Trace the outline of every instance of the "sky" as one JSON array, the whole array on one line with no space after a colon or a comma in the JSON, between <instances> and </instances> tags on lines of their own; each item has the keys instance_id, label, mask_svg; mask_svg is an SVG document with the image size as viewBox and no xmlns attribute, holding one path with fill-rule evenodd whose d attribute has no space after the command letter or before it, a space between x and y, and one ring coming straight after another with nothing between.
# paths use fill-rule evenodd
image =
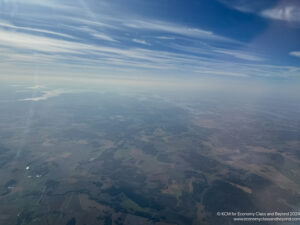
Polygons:
<instances>
[{"instance_id":1,"label":"sky","mask_svg":"<svg viewBox=\"0 0 300 225\"><path fill-rule=\"evenodd\" d=\"M300 77L300 1L296 0L139 0L0 0L0 76L26 75L69 76L125 76L172 77L234 77L241 78L291 79Z\"/></svg>"}]
</instances>

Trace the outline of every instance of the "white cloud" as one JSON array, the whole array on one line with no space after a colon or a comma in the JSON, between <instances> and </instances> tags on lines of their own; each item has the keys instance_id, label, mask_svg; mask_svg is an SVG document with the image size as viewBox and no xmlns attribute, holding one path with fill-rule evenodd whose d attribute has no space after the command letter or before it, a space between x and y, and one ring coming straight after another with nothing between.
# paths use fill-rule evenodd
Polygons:
<instances>
[{"instance_id":1,"label":"white cloud","mask_svg":"<svg viewBox=\"0 0 300 225\"><path fill-rule=\"evenodd\" d=\"M134 55L129 51L97 45L88 44L74 41L61 40L56 38L46 37L18 32L3 30L0 29L0 47L15 49L20 50L29 50L35 52L40 52L56 54L61 53L59 54L68 53L74 53L84 55L88 53L109 53L127 55ZM27 54L29 57L30 55L28 52Z\"/></svg>"},{"instance_id":2,"label":"white cloud","mask_svg":"<svg viewBox=\"0 0 300 225\"><path fill-rule=\"evenodd\" d=\"M300 7L288 5L281 5L283 6L278 6L274 8L268 9L265 10L261 12L261 15L265 17L273 19L286 21L291 22L300 22Z\"/></svg>"},{"instance_id":3,"label":"white cloud","mask_svg":"<svg viewBox=\"0 0 300 225\"><path fill-rule=\"evenodd\" d=\"M8 28L16 30L30 31L53 35L58 36L69 38L74 38L74 37L70 35L57 32L50 31L48 30L33 28L17 26L7 23L3 22L0 22L0 27Z\"/></svg>"},{"instance_id":4,"label":"white cloud","mask_svg":"<svg viewBox=\"0 0 300 225\"><path fill-rule=\"evenodd\" d=\"M263 59L259 57L243 52L239 51L223 50L214 50L214 52L216 52L224 54L230 55L236 58L252 61L263 61Z\"/></svg>"},{"instance_id":5,"label":"white cloud","mask_svg":"<svg viewBox=\"0 0 300 225\"><path fill-rule=\"evenodd\" d=\"M47 91L43 92L43 95L39 97L35 97L22 99L19 101L41 101L46 100L50 98L56 97L62 94L67 93L68 93L67 91L63 90L50 90L52 91Z\"/></svg>"},{"instance_id":6,"label":"white cloud","mask_svg":"<svg viewBox=\"0 0 300 225\"><path fill-rule=\"evenodd\" d=\"M159 21L123 19L116 18L116 20L102 19L100 23L79 18L77 22L74 16L74 21L59 19L66 23L62 26L75 36L72 40L61 39L59 35L45 35L55 31L47 30L56 25L45 23L45 29L39 29L28 27L18 27L14 25L4 24L11 27L0 29L0 74L6 74L6 70L13 75L13 70L22 74L26 71L30 75L34 67L40 73L68 75L93 73L94 74L118 74L126 70L133 74L145 73L162 75L179 73L184 74L188 72L202 71L203 75L223 75L244 77L249 76L296 76L300 68L292 70L286 67L274 68L252 64L235 63L225 58L223 54L230 55L234 57L252 61L264 60L259 57L243 51L230 50L212 47L209 41L222 42L232 41L208 31L186 27L181 25ZM121 43L134 35L139 38L145 32L153 34L152 38L147 36L147 40L160 44L157 39L164 39L168 40L179 39L189 40L191 45L182 47L170 45L171 41L162 41L165 48L144 49L142 45L137 47L129 43ZM110 41L115 43L92 42L91 35L100 39ZM48 95L36 98L26 99L33 101L42 100ZM144 45L149 42L137 39L133 39ZM233 46L242 47L241 43L235 42ZM32 34L25 31L37 31ZM30 24L27 20L24 24ZM124 20L129 22L124 24ZM172 44L177 44L175 40Z\"/></svg>"},{"instance_id":7,"label":"white cloud","mask_svg":"<svg viewBox=\"0 0 300 225\"><path fill-rule=\"evenodd\" d=\"M114 42L117 42L115 39L105 34L97 33L95 33L91 35L95 36L94 37L102 40Z\"/></svg>"},{"instance_id":8,"label":"white cloud","mask_svg":"<svg viewBox=\"0 0 300 225\"><path fill-rule=\"evenodd\" d=\"M289 53L291 56L299 57L300 59L300 51L293 51Z\"/></svg>"},{"instance_id":9,"label":"white cloud","mask_svg":"<svg viewBox=\"0 0 300 225\"><path fill-rule=\"evenodd\" d=\"M278 3L275 7L269 8L273 2L272 1L272 0L267 1L261 0L262 1L244 0L218 0L221 2L225 4L230 7L242 12L250 13L254 13L266 18L291 22L300 22L300 7L298 3L296 3L297 0L293 1L285 0L278 1Z\"/></svg>"},{"instance_id":10,"label":"white cloud","mask_svg":"<svg viewBox=\"0 0 300 225\"><path fill-rule=\"evenodd\" d=\"M170 33L188 37L206 39L223 41L234 42L234 41L224 37L216 35L213 32L196 28L187 27L180 25L171 23L167 23L162 21L157 21L151 20L153 21L139 20L131 20L131 21L124 23L123 24L128 27L135 29L148 30L153 30L151 31Z\"/></svg>"},{"instance_id":11,"label":"white cloud","mask_svg":"<svg viewBox=\"0 0 300 225\"><path fill-rule=\"evenodd\" d=\"M51 0L9 0L0 0L0 6L4 7L7 6L12 8L16 8L21 7L25 5L37 6L42 7L53 8L56 10L72 11L76 9L78 9L77 8L71 5L64 4L63 1Z\"/></svg>"},{"instance_id":12,"label":"white cloud","mask_svg":"<svg viewBox=\"0 0 300 225\"><path fill-rule=\"evenodd\" d=\"M150 46L151 44L148 42L144 40L136 39L132 39L132 41L136 43Z\"/></svg>"},{"instance_id":13,"label":"white cloud","mask_svg":"<svg viewBox=\"0 0 300 225\"><path fill-rule=\"evenodd\" d=\"M114 42L118 42L117 40L107 34L106 35L104 31L102 32L98 31L89 27L88 24L84 24L86 25L81 27L71 26L66 26L70 29L75 30L75 29L80 32L91 35L92 36L95 38L107 41Z\"/></svg>"},{"instance_id":14,"label":"white cloud","mask_svg":"<svg viewBox=\"0 0 300 225\"><path fill-rule=\"evenodd\" d=\"M155 38L163 40L175 40L176 38L175 37L163 36L158 36Z\"/></svg>"},{"instance_id":15,"label":"white cloud","mask_svg":"<svg viewBox=\"0 0 300 225\"><path fill-rule=\"evenodd\" d=\"M14 53L13 52L13 56L18 58L22 60L22 61L29 57L29 61L34 58L40 58L28 53L22 54L18 53L19 50L29 50L35 52L41 52L51 54L50 56L46 56L46 59L53 59L53 53L62 58L69 59L74 59L74 53L82 56L81 57L93 55L99 59L99 57L105 58L107 60L118 59L122 59L129 62L133 59L140 61L143 60L150 62L160 62L160 58L156 54L157 51L153 51L135 48L127 49L116 48L98 45L88 44L77 42L72 41L60 40L55 38L43 37L35 35L8 31L0 30L0 46L11 49L10 54L16 49L18 54ZM6 51L3 57L5 58L10 57L9 51ZM79 58L79 60L84 60L84 58ZM44 60L42 56L40 60ZM63 54L69 54L67 55L61 55Z\"/></svg>"},{"instance_id":16,"label":"white cloud","mask_svg":"<svg viewBox=\"0 0 300 225\"><path fill-rule=\"evenodd\" d=\"M37 85L33 86L27 88L29 89L37 90L45 88L45 86L41 85Z\"/></svg>"},{"instance_id":17,"label":"white cloud","mask_svg":"<svg viewBox=\"0 0 300 225\"><path fill-rule=\"evenodd\" d=\"M102 22L89 19L84 19L79 17L67 16L59 16L58 18L62 19L60 20L69 21L67 22L71 21L72 23L76 23L87 26L90 26L104 28L108 28L118 30L119 28L119 27L112 24L108 21L106 21L110 19L108 18L100 18L101 21ZM73 29L78 29L80 30L84 27L73 26L67 25L63 25L69 27ZM104 21L106 22L103 22Z\"/></svg>"},{"instance_id":18,"label":"white cloud","mask_svg":"<svg viewBox=\"0 0 300 225\"><path fill-rule=\"evenodd\" d=\"M210 31L201 29L168 22L159 20L145 20L141 19L137 20L130 17L114 17L103 15L97 15L96 20L98 21L71 17L63 17L67 20L69 20L83 24L86 26L93 26L116 30L121 31L128 32L128 29L133 30L140 30L145 31L150 30L158 33L156 38L161 39L176 39L176 37L170 37L169 34L174 34L186 37L194 38L198 38L217 41L232 42L238 43L239 42L222 36L217 35ZM74 29L78 29L75 26Z\"/></svg>"},{"instance_id":19,"label":"white cloud","mask_svg":"<svg viewBox=\"0 0 300 225\"><path fill-rule=\"evenodd\" d=\"M235 72L225 71L207 70L209 71L205 70L203 70L205 71L199 70L201 71L196 71L196 72L206 75L217 75L226 76L241 77L250 77L247 75L248 74Z\"/></svg>"},{"instance_id":20,"label":"white cloud","mask_svg":"<svg viewBox=\"0 0 300 225\"><path fill-rule=\"evenodd\" d=\"M51 52L74 52L74 49L83 48L84 48L84 45L74 42L66 41L48 37L44 37L31 34L29 34L18 32L3 30L0 29L0 46L16 48L26 49L38 51Z\"/></svg>"},{"instance_id":21,"label":"white cloud","mask_svg":"<svg viewBox=\"0 0 300 225\"><path fill-rule=\"evenodd\" d=\"M61 46L60 40L50 39L51 43L59 42L56 53L53 48L47 53L49 46L42 46L45 53L36 53L32 54L23 51L14 53L15 49L11 46L12 48L0 52L0 72L5 73L10 72L13 68L17 68L22 74L27 71L31 71L32 65L36 64L39 65L41 73L58 73L73 74L82 71L86 73L93 73L98 74L100 70L119 74L121 71L131 69L134 74L147 71L153 73L153 70L162 75L169 73L185 73L188 71L192 73L196 71L197 74L209 75L222 75L243 77L250 76L280 77L299 76L299 68L295 67L277 67L265 65L258 65L237 63L209 57L200 57L192 54L166 51L137 48L122 49L95 45L82 44L65 40ZM44 100L44 96L26 100ZM85 54L90 57L85 58ZM72 64L67 63L72 61ZM217 71L223 72L221 74ZM68 62L65 61L67 58Z\"/></svg>"}]
</instances>

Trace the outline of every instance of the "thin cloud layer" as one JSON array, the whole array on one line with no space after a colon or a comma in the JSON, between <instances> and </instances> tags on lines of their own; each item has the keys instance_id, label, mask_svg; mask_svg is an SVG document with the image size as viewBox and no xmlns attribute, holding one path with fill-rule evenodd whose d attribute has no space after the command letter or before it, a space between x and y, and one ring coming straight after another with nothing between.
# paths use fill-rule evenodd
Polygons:
<instances>
[{"instance_id":1,"label":"thin cloud layer","mask_svg":"<svg viewBox=\"0 0 300 225\"><path fill-rule=\"evenodd\" d=\"M150 46L151 44L144 40L136 39L132 39L132 41L139 44L146 45Z\"/></svg>"},{"instance_id":2,"label":"thin cloud layer","mask_svg":"<svg viewBox=\"0 0 300 225\"><path fill-rule=\"evenodd\" d=\"M43 89L46 87L42 85L36 85L28 87L28 89L39 90L39 89Z\"/></svg>"},{"instance_id":3,"label":"thin cloud layer","mask_svg":"<svg viewBox=\"0 0 300 225\"><path fill-rule=\"evenodd\" d=\"M291 56L299 57L300 59L300 51L293 51L291 52L290 53Z\"/></svg>"},{"instance_id":4,"label":"thin cloud layer","mask_svg":"<svg viewBox=\"0 0 300 225\"><path fill-rule=\"evenodd\" d=\"M261 14L262 16L267 17L273 19L286 21L291 22L300 22L300 7L289 5L284 5L282 6L278 6L274 8L264 10Z\"/></svg>"},{"instance_id":5,"label":"thin cloud layer","mask_svg":"<svg viewBox=\"0 0 300 225\"><path fill-rule=\"evenodd\" d=\"M249 53L247 53L239 51L235 51L221 50L215 50L215 52L218 52L224 54L230 55L234 57L246 60L253 61L263 61L263 59L257 56L252 55Z\"/></svg>"},{"instance_id":6,"label":"thin cloud layer","mask_svg":"<svg viewBox=\"0 0 300 225\"><path fill-rule=\"evenodd\" d=\"M40 73L67 75L73 74L75 70L84 74L89 73L101 75L113 74L118 75L123 73L165 75L179 74L202 75L217 75L246 77L269 76L277 77L298 76L298 67L294 65L277 65L271 61L271 56L254 50L249 43L245 43L232 37L228 37L206 27L185 24L174 21L164 20L160 18L138 17L120 12L118 14L108 1L103 1L100 8L96 10L90 7L93 3L89 1L76 1L71 4L69 1L47 1L43 2L35 0L26 1L12 1L0 0L1 7L0 12L0 72L16 74L27 72L29 75L32 68L40 68ZM294 11L289 9L284 11L281 16L291 19L295 15ZM22 5L22 13L11 15L8 9L15 9ZM285 57L297 56L297 52L288 52ZM39 13L38 8L43 8L44 13ZM50 15L54 8L55 16Z\"/></svg>"},{"instance_id":7,"label":"thin cloud layer","mask_svg":"<svg viewBox=\"0 0 300 225\"><path fill-rule=\"evenodd\" d=\"M43 101L48 99L51 98L60 96L61 94L68 93L67 91L63 90L51 90L49 91L44 91L42 96L36 97L34 97L22 99L19 101Z\"/></svg>"}]
</instances>

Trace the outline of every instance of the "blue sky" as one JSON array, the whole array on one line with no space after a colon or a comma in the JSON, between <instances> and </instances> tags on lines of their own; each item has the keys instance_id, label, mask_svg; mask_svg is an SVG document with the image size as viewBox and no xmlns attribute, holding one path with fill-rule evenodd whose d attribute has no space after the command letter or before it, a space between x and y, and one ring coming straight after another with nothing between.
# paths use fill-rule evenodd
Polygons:
<instances>
[{"instance_id":1,"label":"blue sky","mask_svg":"<svg viewBox=\"0 0 300 225\"><path fill-rule=\"evenodd\" d=\"M30 75L35 74L57 76L86 76L90 75L101 76L177 76L200 77L204 76L217 77L237 77L292 78L300 76L300 2L295 0L162 0L37 0L0 0L0 75Z\"/></svg>"}]
</instances>

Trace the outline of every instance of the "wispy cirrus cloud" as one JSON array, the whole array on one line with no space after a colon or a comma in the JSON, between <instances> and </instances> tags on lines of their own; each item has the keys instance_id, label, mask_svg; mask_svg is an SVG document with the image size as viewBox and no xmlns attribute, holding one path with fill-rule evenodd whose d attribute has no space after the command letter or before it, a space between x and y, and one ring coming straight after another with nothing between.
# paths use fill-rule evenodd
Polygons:
<instances>
[{"instance_id":1,"label":"wispy cirrus cloud","mask_svg":"<svg viewBox=\"0 0 300 225\"><path fill-rule=\"evenodd\" d=\"M0 35L1 47L7 50L0 52L0 57L2 60L3 69L10 64L13 68L17 64L22 71L23 66L37 64L52 68L56 65L55 67L64 68L71 64L73 69L77 69L85 71L96 71L100 69L107 71L112 67L117 67L116 71L122 71L130 69L134 69L135 73L146 70L150 70L158 74L166 73L169 74L174 72L179 73L188 71L193 74L242 77L252 76L295 76L299 72L297 68L283 67L271 67L267 65L254 66L250 64L244 64L224 61L222 58L208 58L189 53L199 51L199 49L188 48L183 51L178 52L160 50L137 48L133 46L125 48L118 46L113 47L92 43L79 42L81 40L63 40L52 37L46 37L14 31L5 31L1 30ZM217 49L224 54L233 54L237 57L246 58L242 53ZM220 54L212 49L202 49L210 55ZM235 68L234 73L231 68ZM45 99L45 96L40 99Z\"/></svg>"},{"instance_id":2,"label":"wispy cirrus cloud","mask_svg":"<svg viewBox=\"0 0 300 225\"><path fill-rule=\"evenodd\" d=\"M274 4L274 0L261 0L257 1L253 0L217 0L220 2L230 7L240 11L248 13L259 12L262 10L270 7Z\"/></svg>"},{"instance_id":3,"label":"wispy cirrus cloud","mask_svg":"<svg viewBox=\"0 0 300 225\"><path fill-rule=\"evenodd\" d=\"M88 4L84 4L84 9L87 13L78 13L81 9L77 3L70 4L61 3L57 1L40 3L36 0L29 0L29 2L20 4L33 4L37 7L46 7L51 8L60 5L55 16L50 18L37 10L33 10L33 15L29 14L24 15L20 14L14 16L12 20L0 18L0 71L20 70L21 72L38 66L44 69L44 73L57 70L57 74L77 70L85 73L92 70L94 74L107 73L119 73L125 71L137 74L144 74L149 71L153 74L172 74L176 73L242 77L253 76L288 76L295 76L298 71L297 68L291 69L287 67L274 68L267 65L258 65L261 61L266 60L264 56L247 51L244 43L228 38L209 30L162 20L147 18L136 18L130 15L114 16L109 10L98 13L88 8Z\"/></svg>"},{"instance_id":4,"label":"wispy cirrus cloud","mask_svg":"<svg viewBox=\"0 0 300 225\"><path fill-rule=\"evenodd\" d=\"M300 59L300 51L293 51L289 53L291 56L299 57Z\"/></svg>"},{"instance_id":5,"label":"wispy cirrus cloud","mask_svg":"<svg viewBox=\"0 0 300 225\"><path fill-rule=\"evenodd\" d=\"M176 38L175 37L167 36L158 36L155 38L163 40L175 40Z\"/></svg>"},{"instance_id":6,"label":"wispy cirrus cloud","mask_svg":"<svg viewBox=\"0 0 300 225\"><path fill-rule=\"evenodd\" d=\"M154 20L151 21L147 20L132 20L122 24L125 26L133 29L146 30L150 30L154 32L157 32L165 34L174 34L186 37L205 39L220 41L234 42L234 40L217 35L210 31L205 30L197 28L189 27L167 22Z\"/></svg>"},{"instance_id":7,"label":"wispy cirrus cloud","mask_svg":"<svg viewBox=\"0 0 300 225\"><path fill-rule=\"evenodd\" d=\"M1 0L0 2L0 6L5 7L9 7L13 10L12 13L14 10L18 10L18 7L30 6L34 6L41 7L49 8L57 10L68 11L73 11L77 9L77 7L71 4L64 4L67 2L56 1L58 0L25 0L27 1L21 0L12 0L14 1L8 0Z\"/></svg>"},{"instance_id":8,"label":"wispy cirrus cloud","mask_svg":"<svg viewBox=\"0 0 300 225\"><path fill-rule=\"evenodd\" d=\"M292 5L280 5L273 8L267 9L262 11L261 14L263 16L272 19L281 20L289 22L300 22L300 6Z\"/></svg>"},{"instance_id":9,"label":"wispy cirrus cloud","mask_svg":"<svg viewBox=\"0 0 300 225\"><path fill-rule=\"evenodd\" d=\"M43 101L48 99L51 98L59 96L65 93L68 93L68 91L64 90L57 89L57 90L44 91L42 95L38 97L34 97L21 99L18 101Z\"/></svg>"},{"instance_id":10,"label":"wispy cirrus cloud","mask_svg":"<svg viewBox=\"0 0 300 225\"><path fill-rule=\"evenodd\" d=\"M116 40L110 36L105 34L97 33L93 33L92 36L98 39L105 40L106 41L117 42L117 40Z\"/></svg>"},{"instance_id":11,"label":"wispy cirrus cloud","mask_svg":"<svg viewBox=\"0 0 300 225\"><path fill-rule=\"evenodd\" d=\"M138 39L132 39L132 41L139 44L146 45L150 46L151 44L148 42L144 40Z\"/></svg>"},{"instance_id":12,"label":"wispy cirrus cloud","mask_svg":"<svg viewBox=\"0 0 300 225\"><path fill-rule=\"evenodd\" d=\"M0 30L0 45L4 48L13 48L17 49L39 51L52 53L50 52L74 52L74 49L85 49L85 45L75 42L67 41L59 39L31 34L20 32L10 31L4 30Z\"/></svg>"},{"instance_id":13,"label":"wispy cirrus cloud","mask_svg":"<svg viewBox=\"0 0 300 225\"><path fill-rule=\"evenodd\" d=\"M228 71L212 70L205 70L203 71L199 70L201 71L196 71L202 74L214 75L221 76L226 76L239 77L246 78L244 77L249 77L248 75L244 73L234 72Z\"/></svg>"},{"instance_id":14,"label":"wispy cirrus cloud","mask_svg":"<svg viewBox=\"0 0 300 225\"><path fill-rule=\"evenodd\" d=\"M43 34L46 34L58 36L68 38L74 38L73 36L66 34L53 31L42 29L26 27L13 25L9 23L1 22L0 23L0 28L7 28L15 30L24 31L35 32Z\"/></svg>"},{"instance_id":15,"label":"wispy cirrus cloud","mask_svg":"<svg viewBox=\"0 0 300 225\"><path fill-rule=\"evenodd\" d=\"M232 50L222 50L218 49L213 51L227 55L230 55L236 58L252 61L263 61L264 59L260 57L253 55L252 55L249 53L240 51Z\"/></svg>"},{"instance_id":16,"label":"wispy cirrus cloud","mask_svg":"<svg viewBox=\"0 0 300 225\"><path fill-rule=\"evenodd\" d=\"M39 90L39 89L43 89L46 87L43 85L36 85L28 87L28 89Z\"/></svg>"},{"instance_id":17,"label":"wispy cirrus cloud","mask_svg":"<svg viewBox=\"0 0 300 225\"><path fill-rule=\"evenodd\" d=\"M28 50L32 52L39 53L41 52L51 54L60 54L61 58L63 54L76 54L87 57L91 56L100 56L110 58L110 61L114 62L121 59L125 61L131 61L132 59L143 60L150 62L158 62L161 58L162 53L158 51L153 51L154 53L149 56L149 52L142 49L137 49L133 46L125 48L123 46L113 47L91 43L89 40L80 40L80 38L72 40L66 40L53 37L47 37L35 34L25 33L21 30L17 32L13 30L0 30L0 45L4 48L10 48L16 52L19 50ZM76 29L84 34L88 33L89 35L110 41L115 42L114 38L86 27ZM131 41L145 45L149 45L149 43L143 40L138 39L134 39ZM64 55L66 59L70 59L70 55ZM18 57L19 59L23 56L19 52ZM27 53L29 59L32 57ZM169 56L173 54L170 51ZM13 56L17 56L15 52ZM23 58L26 58L25 54Z\"/></svg>"},{"instance_id":18,"label":"wispy cirrus cloud","mask_svg":"<svg viewBox=\"0 0 300 225\"><path fill-rule=\"evenodd\" d=\"M290 22L300 22L300 6L298 0L277 0L279 1L267 0L256 1L250 0L218 0L230 7L242 12L257 14L257 15L274 20L280 20Z\"/></svg>"},{"instance_id":19,"label":"wispy cirrus cloud","mask_svg":"<svg viewBox=\"0 0 300 225\"><path fill-rule=\"evenodd\" d=\"M108 34L104 31L99 31L95 29L91 28L85 23L84 26L76 27L70 27L69 25L69 29L73 29L80 32L84 34L87 34L94 38L106 41L114 42L118 42L115 38ZM97 25L98 27L98 24Z\"/></svg>"}]
</instances>

